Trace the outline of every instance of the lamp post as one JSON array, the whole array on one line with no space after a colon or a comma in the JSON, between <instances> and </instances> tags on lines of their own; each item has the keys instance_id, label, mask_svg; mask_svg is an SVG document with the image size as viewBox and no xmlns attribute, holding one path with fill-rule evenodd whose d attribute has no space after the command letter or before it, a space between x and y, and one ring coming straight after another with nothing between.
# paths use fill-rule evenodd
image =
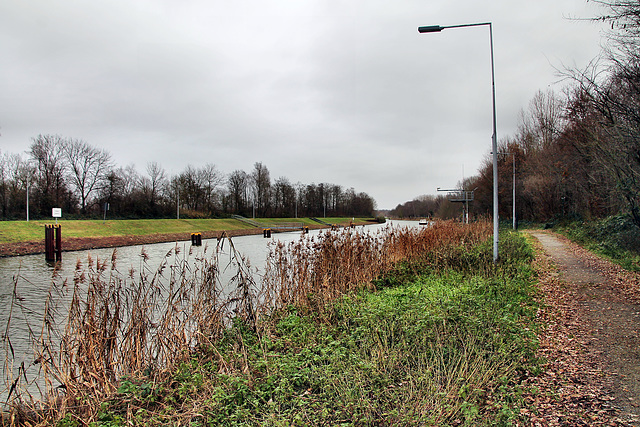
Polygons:
<instances>
[{"instance_id":1,"label":"lamp post","mask_svg":"<svg viewBox=\"0 0 640 427\"><path fill-rule=\"evenodd\" d=\"M492 28L491 22L480 23L445 26L424 26L418 27L419 33L427 33L440 32L445 29L454 28L485 26L489 26L490 40L491 72L492 86L493 125L492 146L493 160L492 158L493 168L493 258L494 264L498 259L498 251L499 239L498 235L499 229L498 202L498 179L497 156L497 129L496 112L495 89L494 62Z\"/></svg>"}]
</instances>

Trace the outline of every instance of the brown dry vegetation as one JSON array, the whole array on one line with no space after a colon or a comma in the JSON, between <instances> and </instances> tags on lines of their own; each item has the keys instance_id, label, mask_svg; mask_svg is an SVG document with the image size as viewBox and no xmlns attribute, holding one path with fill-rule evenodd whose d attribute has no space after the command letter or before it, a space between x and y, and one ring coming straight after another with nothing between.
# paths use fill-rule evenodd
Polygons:
<instances>
[{"instance_id":1,"label":"brown dry vegetation","mask_svg":"<svg viewBox=\"0 0 640 427\"><path fill-rule=\"evenodd\" d=\"M424 260L430 256L430 266L437 268L452 262L457 258L452 252L454 246L462 243L465 248L478 243L488 235L487 222L476 222L467 227L460 227L455 221L436 222L432 227L424 229L419 233L409 229L381 230L376 233L334 233L328 232L318 238L304 238L286 245L278 241L272 246L265 276L265 292L264 299L273 307L284 307L290 304L314 308L318 308L342 295L358 290L364 286L372 288L371 281L378 276L387 272L401 260L411 261Z\"/></svg>"}]
</instances>

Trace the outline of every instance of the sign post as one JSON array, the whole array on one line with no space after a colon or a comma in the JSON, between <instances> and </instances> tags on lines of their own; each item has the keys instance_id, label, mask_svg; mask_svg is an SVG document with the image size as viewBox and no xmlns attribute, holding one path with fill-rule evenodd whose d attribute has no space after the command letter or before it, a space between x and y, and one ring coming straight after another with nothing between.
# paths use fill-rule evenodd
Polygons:
<instances>
[{"instance_id":1,"label":"sign post","mask_svg":"<svg viewBox=\"0 0 640 427\"><path fill-rule=\"evenodd\" d=\"M58 222L58 218L61 218L62 216L62 209L60 208L52 208L52 218L53 216L56 220L56 225Z\"/></svg>"}]
</instances>

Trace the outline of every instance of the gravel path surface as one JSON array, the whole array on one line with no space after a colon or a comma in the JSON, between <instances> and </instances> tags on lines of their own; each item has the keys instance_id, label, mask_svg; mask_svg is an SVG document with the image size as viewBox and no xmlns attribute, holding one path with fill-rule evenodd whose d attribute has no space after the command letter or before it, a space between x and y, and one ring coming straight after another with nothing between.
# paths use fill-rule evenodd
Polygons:
<instances>
[{"instance_id":1,"label":"gravel path surface","mask_svg":"<svg viewBox=\"0 0 640 427\"><path fill-rule=\"evenodd\" d=\"M548 375L558 380L545 385L555 388L561 398L559 403L578 404L572 420L571 415L557 417L539 425L640 425L640 275L628 272L596 256L561 236L547 231L531 231L528 233L539 241L538 250L542 264L548 263L540 268L540 282L547 306L545 315L550 326L542 340L542 352L549 362L542 382L549 381ZM568 398L563 400L563 393L567 393ZM556 409L556 415L563 411Z\"/></svg>"}]
</instances>

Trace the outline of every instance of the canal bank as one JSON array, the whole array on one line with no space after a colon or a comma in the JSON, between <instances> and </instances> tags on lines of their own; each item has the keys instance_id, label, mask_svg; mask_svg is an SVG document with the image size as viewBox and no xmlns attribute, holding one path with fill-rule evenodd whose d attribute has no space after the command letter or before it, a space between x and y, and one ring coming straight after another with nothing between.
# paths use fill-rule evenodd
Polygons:
<instances>
[{"instance_id":1,"label":"canal bank","mask_svg":"<svg viewBox=\"0 0 640 427\"><path fill-rule=\"evenodd\" d=\"M67 324L66 317L75 295L97 295L87 291L90 285L102 296L99 300L105 302L109 312L116 316L119 322L131 317L131 313L122 316L112 309L116 302L105 295L118 289L141 289L130 295L161 298L152 302L146 301L143 307L155 307L149 312L145 311L145 316L159 315L156 309L166 308L165 299L169 294L164 292L179 282L181 291L188 292L201 279L203 285L212 286L213 302L225 301L219 310L227 311L227 300L238 286L237 275L240 271L243 278L256 285L261 283L270 250L279 245L290 245L296 242L314 242L321 234L333 239L343 235L355 237L384 228L391 224L376 224L367 227L359 226L345 233L311 228L308 233L297 231L273 233L271 238L263 238L262 229L255 235L239 235L237 230L232 240L203 239L200 247L183 238L163 243L124 246L116 248L98 248L65 253L59 262L47 262L42 254L0 258L0 320L4 333L4 360L0 354L0 364L8 368L7 362L13 367L11 374L13 379L20 377L25 381L24 390L39 396L39 387L43 387L38 365L33 363L34 334L47 324L54 328L47 333L56 349L60 344L58 338ZM11 384L6 382L4 392L0 380L0 402L6 401ZM54 311L63 315L54 322L45 312L51 307L56 307ZM21 366L30 367L19 376ZM152 325L161 325L160 320L156 318ZM125 298L119 294L116 299Z\"/></svg>"},{"instance_id":2,"label":"canal bank","mask_svg":"<svg viewBox=\"0 0 640 427\"><path fill-rule=\"evenodd\" d=\"M224 232L229 237L263 234L263 227L251 227L241 221L226 219L211 219L207 220L121 220L109 221L105 224L100 221L81 220L60 221L62 229L62 252L104 248L109 248L159 243L189 241L192 232L201 233L203 239L219 238ZM18 256L45 253L44 233L44 226L51 221L33 221L29 223L22 221L0 221L0 257ZM348 226L351 222L355 225L363 225L375 223L374 219L353 218L327 218L326 223ZM319 223L307 218L294 219L310 229L330 228L329 225ZM261 218L255 220L267 228L272 225L287 220L279 218ZM24 236L16 242L16 236Z\"/></svg>"},{"instance_id":3,"label":"canal bank","mask_svg":"<svg viewBox=\"0 0 640 427\"><path fill-rule=\"evenodd\" d=\"M62 349L69 357L59 371L83 375L63 380L56 403L49 411L19 412L18 400L12 401L6 415L18 424L60 425L101 424L172 425L185 424L258 425L266 419L282 424L327 425L494 424L524 420L530 409L520 395L520 382L532 356L529 345L535 315L529 274L509 275L527 268L523 239L506 245L508 265L501 263L495 278L472 274L476 271L489 272L490 256L475 248L489 237L490 227L475 230L452 223L440 227L420 228L418 233L390 230L385 234L352 233L310 232L308 241L298 250L298 233L282 233L279 237L292 237L288 251L277 258L281 280L265 284L260 295L276 295L282 299L277 305L257 306L266 300L254 299L249 313L242 310L243 305L230 306L233 322L218 321L210 315L241 297L211 298L207 287L193 294L181 284L179 292L169 292L170 303L147 299L163 293L144 292L152 287L151 272L140 276L118 269L128 278L124 286L117 276L110 298L105 298L105 286L85 311L67 310L77 317L64 342L76 347ZM412 268L389 272L387 262L400 254L424 257L421 264L435 255L441 264L448 259L464 271L428 271L418 279L408 275L419 273ZM99 283L119 271L94 257L95 277ZM234 247L249 239L257 247L267 242L261 235L237 238ZM46 357L37 366L30 363L18 364L36 370L59 359ZM160 348L167 356L162 365L152 352ZM169 268L162 277L167 284L175 269ZM383 280L370 282L384 270L390 274ZM195 283L185 275L173 283ZM146 307L166 308L171 317ZM375 266L366 277L362 275L364 265ZM292 304L301 291L309 297ZM115 333L102 326L117 322ZM372 282L379 292L365 292ZM277 308L266 317L265 307ZM257 324L254 312L264 313ZM67 294L79 294L64 285ZM207 331L189 336L188 331ZM142 331L144 340L138 339L137 331ZM183 271L204 271L190 268Z\"/></svg>"}]
</instances>

